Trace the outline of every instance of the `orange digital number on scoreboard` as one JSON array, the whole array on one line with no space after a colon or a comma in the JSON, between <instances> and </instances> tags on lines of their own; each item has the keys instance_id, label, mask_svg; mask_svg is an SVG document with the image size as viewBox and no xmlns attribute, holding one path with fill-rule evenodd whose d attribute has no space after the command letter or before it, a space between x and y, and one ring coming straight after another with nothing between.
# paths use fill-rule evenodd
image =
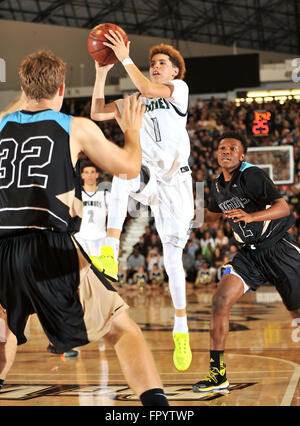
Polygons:
<instances>
[{"instance_id":1,"label":"orange digital number on scoreboard","mask_svg":"<svg viewBox=\"0 0 300 426\"><path fill-rule=\"evenodd\" d=\"M271 133L272 123L272 113L269 111L254 111L254 115L249 123L252 135L257 136L267 136Z\"/></svg>"},{"instance_id":2,"label":"orange digital number on scoreboard","mask_svg":"<svg viewBox=\"0 0 300 426\"><path fill-rule=\"evenodd\" d=\"M254 111L254 121L259 121L264 120L269 121L271 118L271 112L267 111L268 112Z\"/></svg>"},{"instance_id":3,"label":"orange digital number on scoreboard","mask_svg":"<svg viewBox=\"0 0 300 426\"><path fill-rule=\"evenodd\" d=\"M252 129L254 135L267 135L269 132L269 126L267 123L268 121L264 119L260 119L262 120L253 120L253 124Z\"/></svg>"}]
</instances>

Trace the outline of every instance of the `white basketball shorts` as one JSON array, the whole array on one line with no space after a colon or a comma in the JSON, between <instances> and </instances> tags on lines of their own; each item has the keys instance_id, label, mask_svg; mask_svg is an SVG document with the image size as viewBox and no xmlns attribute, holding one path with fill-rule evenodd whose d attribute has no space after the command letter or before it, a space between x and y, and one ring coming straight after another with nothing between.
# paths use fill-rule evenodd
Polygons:
<instances>
[{"instance_id":1,"label":"white basketball shorts","mask_svg":"<svg viewBox=\"0 0 300 426\"><path fill-rule=\"evenodd\" d=\"M149 174L149 180L140 192L131 191L129 196L145 205L149 205L154 216L156 228L162 243L170 243L181 248L184 248L188 240L192 221L194 216L194 203L192 183L192 178L190 173L184 170L184 172L178 171L172 179L172 184L168 184L156 178L155 170L146 163L143 162L144 170L146 169Z\"/></svg>"}]
</instances>

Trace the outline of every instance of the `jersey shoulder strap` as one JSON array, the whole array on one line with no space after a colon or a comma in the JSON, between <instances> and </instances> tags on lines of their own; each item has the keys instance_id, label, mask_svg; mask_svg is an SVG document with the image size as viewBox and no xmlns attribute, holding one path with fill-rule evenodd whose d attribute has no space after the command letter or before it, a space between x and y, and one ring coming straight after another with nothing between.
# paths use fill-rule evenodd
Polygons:
<instances>
[{"instance_id":1,"label":"jersey shoulder strap","mask_svg":"<svg viewBox=\"0 0 300 426\"><path fill-rule=\"evenodd\" d=\"M24 124L35 123L44 121L48 121L48 120L57 122L69 135L70 131L72 116L59 112L52 110L46 110L33 112L31 111L29 112L21 110L23 111L16 111L7 115L3 117L0 123L0 133L7 123L12 122L20 124Z\"/></svg>"}]
</instances>

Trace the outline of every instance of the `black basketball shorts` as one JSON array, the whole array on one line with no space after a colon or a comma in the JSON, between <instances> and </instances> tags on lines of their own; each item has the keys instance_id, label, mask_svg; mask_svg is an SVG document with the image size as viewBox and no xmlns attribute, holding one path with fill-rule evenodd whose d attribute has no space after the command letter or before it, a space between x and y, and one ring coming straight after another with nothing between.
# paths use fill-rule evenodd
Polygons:
<instances>
[{"instance_id":1,"label":"black basketball shorts","mask_svg":"<svg viewBox=\"0 0 300 426\"><path fill-rule=\"evenodd\" d=\"M292 311L300 308L300 248L290 235L287 233L284 237L269 247L262 250L257 250L244 247L240 249L231 262L233 269L245 282L249 287L255 290L267 282L275 286L288 310Z\"/></svg>"},{"instance_id":2,"label":"black basketball shorts","mask_svg":"<svg viewBox=\"0 0 300 426\"><path fill-rule=\"evenodd\" d=\"M74 347L84 345L92 341L96 341L107 333L115 316L128 307L104 276L91 264L88 257L78 245L70 234L48 231L34 231L15 236L0 239L0 303L6 311L9 329L16 335L18 344L26 343L24 332L29 315L36 313L43 328L49 340L59 351L64 352Z\"/></svg>"}]
</instances>

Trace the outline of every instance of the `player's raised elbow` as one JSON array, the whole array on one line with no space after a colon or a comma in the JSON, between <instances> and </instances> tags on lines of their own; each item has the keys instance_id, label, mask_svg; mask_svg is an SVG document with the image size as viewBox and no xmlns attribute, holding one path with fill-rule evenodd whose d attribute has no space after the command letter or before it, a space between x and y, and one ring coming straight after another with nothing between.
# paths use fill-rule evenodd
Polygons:
<instances>
[{"instance_id":1,"label":"player's raised elbow","mask_svg":"<svg viewBox=\"0 0 300 426\"><path fill-rule=\"evenodd\" d=\"M97 119L97 115L99 115L92 112L90 114L90 118L95 121L99 121Z\"/></svg>"},{"instance_id":2,"label":"player's raised elbow","mask_svg":"<svg viewBox=\"0 0 300 426\"><path fill-rule=\"evenodd\" d=\"M91 112L90 117L92 120L97 121L103 121L107 118L105 118L105 114L99 113L97 113Z\"/></svg>"}]
</instances>

